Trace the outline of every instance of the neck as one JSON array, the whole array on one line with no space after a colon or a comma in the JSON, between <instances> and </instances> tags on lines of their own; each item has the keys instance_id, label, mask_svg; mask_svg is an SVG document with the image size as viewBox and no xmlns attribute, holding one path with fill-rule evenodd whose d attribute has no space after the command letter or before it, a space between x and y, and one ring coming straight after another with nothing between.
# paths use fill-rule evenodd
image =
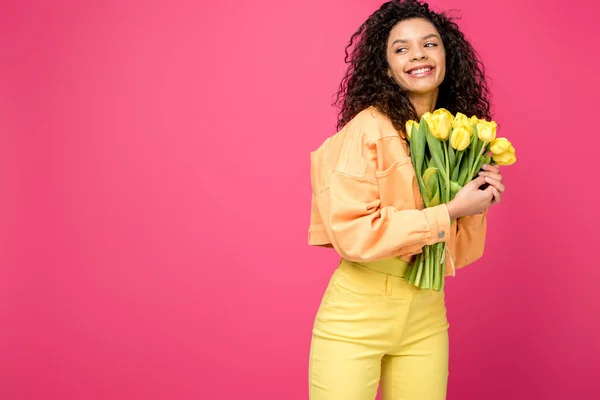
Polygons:
<instances>
[{"instance_id":1,"label":"neck","mask_svg":"<svg viewBox=\"0 0 600 400\"><path fill-rule=\"evenodd\" d=\"M438 96L438 92L437 89L434 93L431 92L422 94L410 94L409 99L416 110L419 120L423 114L427 112L434 112Z\"/></svg>"}]
</instances>

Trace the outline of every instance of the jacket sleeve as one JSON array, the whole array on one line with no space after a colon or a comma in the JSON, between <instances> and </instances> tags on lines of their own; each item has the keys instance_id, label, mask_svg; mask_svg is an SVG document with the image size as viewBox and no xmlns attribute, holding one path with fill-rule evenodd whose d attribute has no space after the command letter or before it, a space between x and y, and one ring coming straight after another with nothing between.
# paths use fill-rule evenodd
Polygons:
<instances>
[{"instance_id":1,"label":"jacket sleeve","mask_svg":"<svg viewBox=\"0 0 600 400\"><path fill-rule=\"evenodd\" d=\"M461 268L474 262L483 256L485 244L487 221L487 209L484 213L472 216L462 217L457 220L456 232L452 238L452 247L454 251L451 255L455 261L455 269Z\"/></svg>"},{"instance_id":2,"label":"jacket sleeve","mask_svg":"<svg viewBox=\"0 0 600 400\"><path fill-rule=\"evenodd\" d=\"M343 257L351 261L363 262L418 253L423 246L439 242L449 241L451 237L449 214L446 205L441 205L421 210L413 209L400 211L392 206L381 207L377 181L366 178L333 171L328 189L316 194L316 204L322 217L323 225L336 251Z\"/></svg>"}]
</instances>

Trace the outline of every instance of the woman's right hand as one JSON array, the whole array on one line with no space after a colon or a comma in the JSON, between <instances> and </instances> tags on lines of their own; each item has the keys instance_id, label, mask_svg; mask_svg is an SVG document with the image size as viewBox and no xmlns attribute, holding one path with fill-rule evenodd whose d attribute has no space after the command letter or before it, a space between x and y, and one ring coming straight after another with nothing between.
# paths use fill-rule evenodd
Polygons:
<instances>
[{"instance_id":1,"label":"woman's right hand","mask_svg":"<svg viewBox=\"0 0 600 400\"><path fill-rule=\"evenodd\" d=\"M456 195L453 200L452 200L446 204L451 220L454 220L461 217L479 214L484 212L492 203L494 197L493 188L491 185L484 190L480 190L479 187L486 183L485 178L480 176L465 185Z\"/></svg>"}]
</instances>

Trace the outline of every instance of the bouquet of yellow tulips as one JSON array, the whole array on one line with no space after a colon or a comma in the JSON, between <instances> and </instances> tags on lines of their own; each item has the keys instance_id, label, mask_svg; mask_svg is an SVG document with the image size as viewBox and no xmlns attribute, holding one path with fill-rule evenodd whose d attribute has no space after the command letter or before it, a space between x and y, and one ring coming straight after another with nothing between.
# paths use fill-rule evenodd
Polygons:
<instances>
[{"instance_id":1,"label":"bouquet of yellow tulips","mask_svg":"<svg viewBox=\"0 0 600 400\"><path fill-rule=\"evenodd\" d=\"M419 123L411 120L406 123L406 135L410 142L412 161L425 207L431 207L450 202L462 187L476 177L484 163L490 163L492 158L497 165L510 165L516 162L515 149L506 138L496 138L496 122L480 119L475 116L469 118L460 112L453 116L447 109L439 108L432 113L427 112L421 118ZM422 253L418 254L413 262L406 271L404 278L417 287L439 291L443 289L446 266L446 242L424 246Z\"/></svg>"}]
</instances>

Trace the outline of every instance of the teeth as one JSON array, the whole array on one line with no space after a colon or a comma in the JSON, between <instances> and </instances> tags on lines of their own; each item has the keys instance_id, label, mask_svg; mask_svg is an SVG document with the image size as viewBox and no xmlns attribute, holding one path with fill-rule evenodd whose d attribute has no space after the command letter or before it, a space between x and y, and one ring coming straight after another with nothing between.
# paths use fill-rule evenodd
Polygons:
<instances>
[{"instance_id":1,"label":"teeth","mask_svg":"<svg viewBox=\"0 0 600 400\"><path fill-rule=\"evenodd\" d=\"M421 74L426 72L431 71L431 68L419 68L421 69L414 70L409 73L411 74Z\"/></svg>"}]
</instances>

